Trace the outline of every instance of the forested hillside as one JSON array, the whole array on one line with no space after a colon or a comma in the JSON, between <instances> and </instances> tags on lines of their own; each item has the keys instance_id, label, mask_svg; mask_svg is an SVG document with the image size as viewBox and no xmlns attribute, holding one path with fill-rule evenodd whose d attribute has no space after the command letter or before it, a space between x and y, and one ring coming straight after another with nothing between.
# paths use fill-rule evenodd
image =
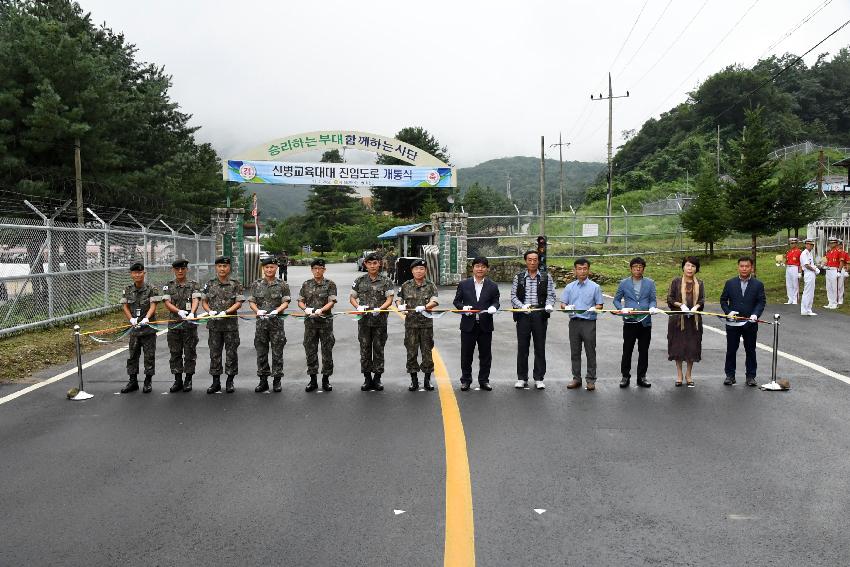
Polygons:
<instances>
[{"instance_id":1,"label":"forested hillside","mask_svg":"<svg viewBox=\"0 0 850 567\"><path fill-rule=\"evenodd\" d=\"M850 110L847 102L850 91L850 49L844 48L833 57L823 54L809 67L792 54L762 60L750 69L734 64L709 77L691 93L689 99L660 116L649 120L619 148L614 158L614 193L648 188L657 182L684 178L687 172L694 174L699 168L699 158L708 154L715 156L717 129L719 124L721 145L721 172L729 172L729 161L733 158L730 141L741 136L745 109L764 107L765 126L772 143L779 147L806 140L827 145L850 146ZM586 197L588 201L601 197L605 178L604 172L596 179L597 185Z\"/></svg>"},{"instance_id":2,"label":"forested hillside","mask_svg":"<svg viewBox=\"0 0 850 567\"><path fill-rule=\"evenodd\" d=\"M484 187L488 186L503 193L506 189L507 176L510 175L512 199L523 210L535 210L539 202L539 175L540 159L532 157L517 156L513 157L490 160L473 167L458 169L459 186L462 193L475 184ZM586 188L592 183L600 171L604 171L605 164L592 162L564 161L564 184L565 188L564 207L571 203L576 206L583 201ZM545 180L547 209L553 210L559 208L559 160L546 159Z\"/></svg>"}]
</instances>

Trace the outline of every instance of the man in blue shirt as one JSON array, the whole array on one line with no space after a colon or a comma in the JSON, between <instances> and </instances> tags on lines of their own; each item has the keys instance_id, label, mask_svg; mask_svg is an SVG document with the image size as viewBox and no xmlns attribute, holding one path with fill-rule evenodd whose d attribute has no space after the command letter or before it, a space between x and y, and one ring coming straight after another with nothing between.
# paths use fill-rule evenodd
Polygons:
<instances>
[{"instance_id":1,"label":"man in blue shirt","mask_svg":"<svg viewBox=\"0 0 850 567\"><path fill-rule=\"evenodd\" d=\"M584 257L574 260L574 271L576 280L567 285L562 294L561 300L564 309L576 312L570 314L569 329L569 337L571 353L572 373L572 381L568 384L567 389L575 389L581 387L581 351L584 346L587 361L586 390L591 391L595 390L596 370L596 316L603 306L601 289L598 284L589 279L590 262Z\"/></svg>"},{"instance_id":2,"label":"man in blue shirt","mask_svg":"<svg viewBox=\"0 0 850 567\"><path fill-rule=\"evenodd\" d=\"M621 311L624 320L623 331L623 352L621 362L621 378L620 387L625 388L629 387L632 356L636 341L638 345L637 382L638 387L650 388L651 384L645 379L648 368L648 351L651 338L651 314L662 312L656 308L656 287L654 281L643 276L646 264L644 259L640 257L634 257L630 262L631 277L625 278L620 282L613 301L615 308ZM630 315L630 311L649 311L650 314L643 314L638 316Z\"/></svg>"}]
</instances>

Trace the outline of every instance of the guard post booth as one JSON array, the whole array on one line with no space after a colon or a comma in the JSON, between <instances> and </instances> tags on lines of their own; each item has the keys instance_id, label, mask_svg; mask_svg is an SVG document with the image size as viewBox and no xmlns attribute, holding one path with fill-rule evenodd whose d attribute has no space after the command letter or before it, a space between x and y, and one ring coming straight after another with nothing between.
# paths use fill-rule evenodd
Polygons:
<instances>
[{"instance_id":1,"label":"guard post booth","mask_svg":"<svg viewBox=\"0 0 850 567\"><path fill-rule=\"evenodd\" d=\"M395 250L398 257L396 261L396 274L395 283L399 284L413 277L409 265L416 259L425 259L425 254L423 248L434 244L434 233L430 223L415 223L417 224L399 225L377 236L379 240L387 242L386 246L392 246Z\"/></svg>"}]
</instances>

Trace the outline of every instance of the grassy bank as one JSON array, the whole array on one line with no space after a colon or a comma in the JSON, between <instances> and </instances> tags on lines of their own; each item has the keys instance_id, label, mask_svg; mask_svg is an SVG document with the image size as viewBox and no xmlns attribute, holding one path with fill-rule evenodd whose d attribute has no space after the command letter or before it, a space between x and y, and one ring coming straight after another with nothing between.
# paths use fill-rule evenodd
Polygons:
<instances>
[{"instance_id":1,"label":"grassy bank","mask_svg":"<svg viewBox=\"0 0 850 567\"><path fill-rule=\"evenodd\" d=\"M55 327L30 331L0 340L0 382L26 382L37 372L49 366L66 363L74 359L75 354L73 334L74 323L65 323ZM117 311L78 322L84 331L100 329L120 325L126 322L122 314ZM103 347L103 345L83 337L81 344L84 353Z\"/></svg>"}]
</instances>

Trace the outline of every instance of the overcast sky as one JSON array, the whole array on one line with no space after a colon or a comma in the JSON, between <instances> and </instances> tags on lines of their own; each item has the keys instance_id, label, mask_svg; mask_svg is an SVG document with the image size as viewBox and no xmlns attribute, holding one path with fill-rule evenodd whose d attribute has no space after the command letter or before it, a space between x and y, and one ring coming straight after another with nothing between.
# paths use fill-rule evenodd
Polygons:
<instances>
[{"instance_id":1,"label":"overcast sky","mask_svg":"<svg viewBox=\"0 0 850 567\"><path fill-rule=\"evenodd\" d=\"M200 128L198 139L211 142L223 158L278 137L314 130L353 129L391 136L404 126L422 125L448 147L453 163L461 168L499 157L539 154L541 134L551 144L563 132L566 160L605 161L607 140L607 102L590 102L590 93L607 93L607 72L613 73L615 96L630 91L631 97L614 101L615 146L622 143L621 131L635 128L682 101L705 77L733 63L749 66L769 54L804 53L850 17L848 0L740 0L496 1L430 0L426 2L330 0L303 1L81 0L83 9L91 12L94 23L104 22L139 47L138 59L163 65L173 77L172 97ZM805 58L810 65L821 52L835 53L850 42L850 24ZM550 148L546 157L558 157L557 148Z\"/></svg>"}]
</instances>

